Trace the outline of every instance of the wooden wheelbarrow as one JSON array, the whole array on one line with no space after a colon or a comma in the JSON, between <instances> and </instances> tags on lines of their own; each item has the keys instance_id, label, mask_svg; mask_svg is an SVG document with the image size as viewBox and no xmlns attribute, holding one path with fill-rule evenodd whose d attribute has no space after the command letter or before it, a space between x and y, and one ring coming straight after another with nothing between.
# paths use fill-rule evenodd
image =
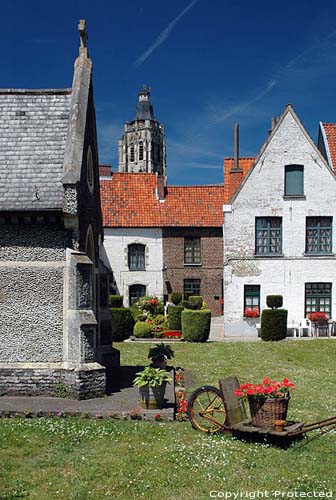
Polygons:
<instances>
[{"instance_id":1,"label":"wooden wheelbarrow","mask_svg":"<svg viewBox=\"0 0 336 500\"><path fill-rule=\"evenodd\" d=\"M223 432L229 433L238 438L253 441L266 441L272 444L283 447L287 447L295 441L303 439L309 431L320 430L320 433L314 436L315 438L332 431L336 429L336 416L330 417L320 421L309 424L302 422L298 422L288 421L282 431L277 431L272 427L267 428L254 426L248 417L244 403L234 395L234 391L239 388L239 383L237 377L231 377L219 380L219 388L211 386L203 386L195 390L191 395L188 401L188 417L193 427L197 430L211 434Z\"/></svg>"}]
</instances>

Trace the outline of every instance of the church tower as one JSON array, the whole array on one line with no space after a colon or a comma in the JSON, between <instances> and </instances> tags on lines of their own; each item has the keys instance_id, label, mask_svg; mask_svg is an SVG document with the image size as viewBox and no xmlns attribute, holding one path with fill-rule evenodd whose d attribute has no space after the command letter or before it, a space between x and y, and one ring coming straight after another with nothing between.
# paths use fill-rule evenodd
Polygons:
<instances>
[{"instance_id":1,"label":"church tower","mask_svg":"<svg viewBox=\"0 0 336 500\"><path fill-rule=\"evenodd\" d=\"M123 136L119 142L119 155L118 172L124 172L137 173L141 172L154 173L158 173L166 178L166 148L164 126L158 122L154 116L153 107L150 100L150 89L144 85L138 96L138 100L135 117L133 121L125 123Z\"/></svg>"}]
</instances>

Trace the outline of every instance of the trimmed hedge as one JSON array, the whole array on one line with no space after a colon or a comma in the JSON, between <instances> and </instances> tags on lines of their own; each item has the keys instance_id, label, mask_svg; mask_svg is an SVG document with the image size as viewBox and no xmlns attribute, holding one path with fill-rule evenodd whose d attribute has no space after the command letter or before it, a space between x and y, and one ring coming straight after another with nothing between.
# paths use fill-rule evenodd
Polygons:
<instances>
[{"instance_id":1,"label":"trimmed hedge","mask_svg":"<svg viewBox=\"0 0 336 500\"><path fill-rule=\"evenodd\" d=\"M181 321L181 317L183 309L183 306L177 306L168 306L168 326L169 330L182 330Z\"/></svg>"},{"instance_id":2,"label":"trimmed hedge","mask_svg":"<svg viewBox=\"0 0 336 500\"><path fill-rule=\"evenodd\" d=\"M208 340L210 332L211 315L211 311L207 309L201 310L195 310L185 309L182 313L182 328L183 336L184 340L192 342L205 342Z\"/></svg>"},{"instance_id":3,"label":"trimmed hedge","mask_svg":"<svg viewBox=\"0 0 336 500\"><path fill-rule=\"evenodd\" d=\"M151 333L152 331L153 325L145 322L136 322L134 326L134 328L133 333L135 337L140 338L147 338L151 337Z\"/></svg>"},{"instance_id":4,"label":"trimmed hedge","mask_svg":"<svg viewBox=\"0 0 336 500\"><path fill-rule=\"evenodd\" d=\"M189 302L193 307L192 308L196 310L200 310L202 308L203 300L202 296L190 296L188 300Z\"/></svg>"},{"instance_id":5,"label":"trimmed hedge","mask_svg":"<svg viewBox=\"0 0 336 500\"><path fill-rule=\"evenodd\" d=\"M119 308L111 308L112 318L112 341L117 342L125 340L132 335L135 322L131 312L128 308L121 307Z\"/></svg>"},{"instance_id":6,"label":"trimmed hedge","mask_svg":"<svg viewBox=\"0 0 336 500\"><path fill-rule=\"evenodd\" d=\"M123 307L123 296L117 295L109 295L109 307L112 308L119 308Z\"/></svg>"},{"instance_id":7,"label":"trimmed hedge","mask_svg":"<svg viewBox=\"0 0 336 500\"><path fill-rule=\"evenodd\" d=\"M261 322L261 339L265 341L278 341L286 338L287 332L287 315L288 311L284 309L266 309L262 311Z\"/></svg>"},{"instance_id":8,"label":"trimmed hedge","mask_svg":"<svg viewBox=\"0 0 336 500\"><path fill-rule=\"evenodd\" d=\"M268 295L266 298L266 305L272 309L277 308L281 308L283 304L283 296L281 295Z\"/></svg>"},{"instance_id":9,"label":"trimmed hedge","mask_svg":"<svg viewBox=\"0 0 336 500\"><path fill-rule=\"evenodd\" d=\"M180 292L172 292L171 295L171 302L176 305L179 305L182 301L182 293Z\"/></svg>"}]
</instances>

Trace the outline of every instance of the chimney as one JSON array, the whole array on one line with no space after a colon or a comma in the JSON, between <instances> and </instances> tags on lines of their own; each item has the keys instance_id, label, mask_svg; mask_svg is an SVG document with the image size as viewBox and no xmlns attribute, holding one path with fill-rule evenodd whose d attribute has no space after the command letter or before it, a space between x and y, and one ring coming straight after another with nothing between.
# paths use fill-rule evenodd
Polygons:
<instances>
[{"instance_id":1,"label":"chimney","mask_svg":"<svg viewBox=\"0 0 336 500\"><path fill-rule=\"evenodd\" d=\"M159 176L157 173L157 184L156 195L159 201L165 201L165 180L163 176Z\"/></svg>"},{"instance_id":2,"label":"chimney","mask_svg":"<svg viewBox=\"0 0 336 500\"><path fill-rule=\"evenodd\" d=\"M236 123L234 125L234 169L237 170L239 169L239 125L240 124Z\"/></svg>"},{"instance_id":3,"label":"chimney","mask_svg":"<svg viewBox=\"0 0 336 500\"><path fill-rule=\"evenodd\" d=\"M99 165L99 177L111 177L111 165Z\"/></svg>"}]
</instances>

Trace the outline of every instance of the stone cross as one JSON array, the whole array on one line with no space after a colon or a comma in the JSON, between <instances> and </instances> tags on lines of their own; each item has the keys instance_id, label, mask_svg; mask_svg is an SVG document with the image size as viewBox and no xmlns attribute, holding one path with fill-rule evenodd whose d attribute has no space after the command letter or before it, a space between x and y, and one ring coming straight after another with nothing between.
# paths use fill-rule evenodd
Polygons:
<instances>
[{"instance_id":1,"label":"stone cross","mask_svg":"<svg viewBox=\"0 0 336 500\"><path fill-rule=\"evenodd\" d=\"M87 44L88 36L86 26L86 21L84 20L80 20L78 26L78 30L80 34L80 53L84 52L87 53Z\"/></svg>"}]
</instances>

